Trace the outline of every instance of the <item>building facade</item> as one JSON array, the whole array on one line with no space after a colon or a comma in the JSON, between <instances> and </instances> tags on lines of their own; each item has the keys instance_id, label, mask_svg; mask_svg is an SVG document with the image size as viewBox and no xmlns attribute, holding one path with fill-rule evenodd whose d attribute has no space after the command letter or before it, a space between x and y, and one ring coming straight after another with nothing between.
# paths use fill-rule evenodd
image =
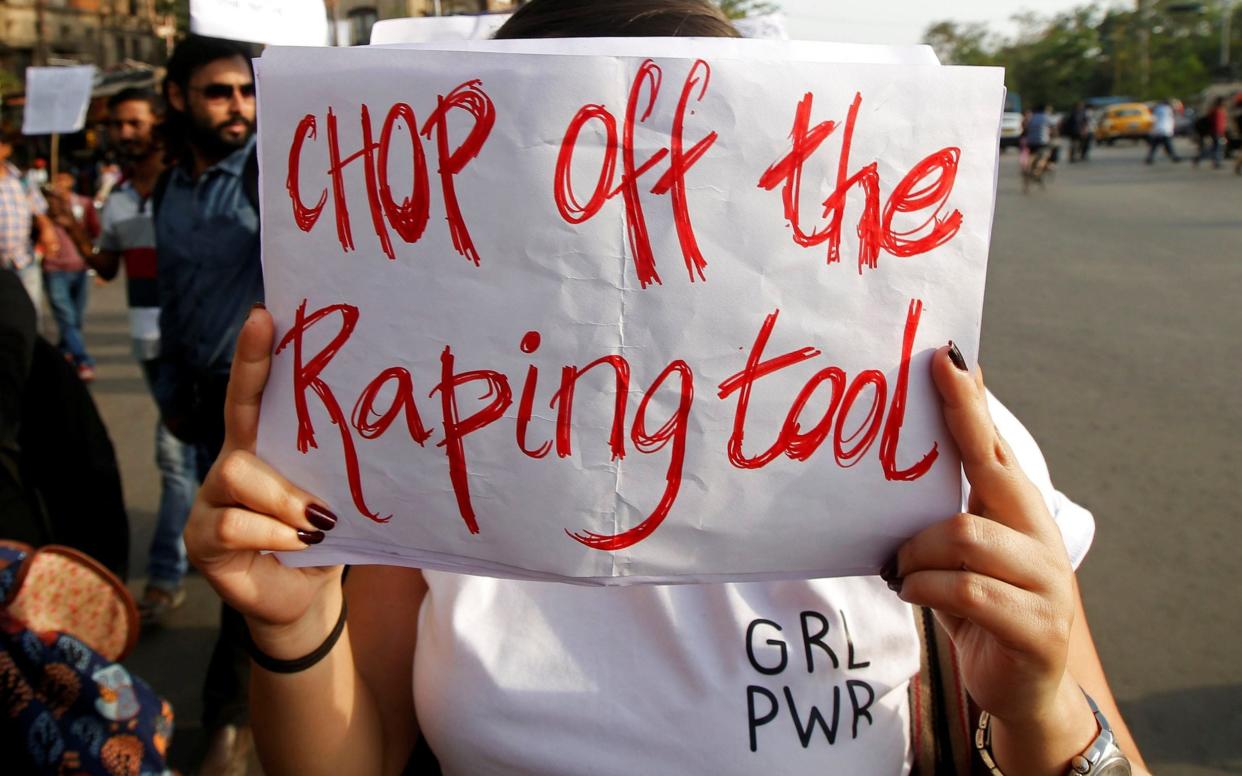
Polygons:
<instances>
[{"instance_id":1,"label":"building facade","mask_svg":"<svg viewBox=\"0 0 1242 776\"><path fill-rule=\"evenodd\" d=\"M176 24L170 13L160 11L156 0L0 0L0 68L20 77L26 67L33 65L93 64L104 70L129 61L157 64L165 61Z\"/></svg>"},{"instance_id":2,"label":"building facade","mask_svg":"<svg viewBox=\"0 0 1242 776\"><path fill-rule=\"evenodd\" d=\"M337 0L335 11L329 6L329 15L335 14L344 38L344 30L348 27L348 39L339 40L337 45L361 45L369 42L372 24L381 19L400 18L421 16L492 13L510 13L522 4L522 0Z\"/></svg>"}]
</instances>

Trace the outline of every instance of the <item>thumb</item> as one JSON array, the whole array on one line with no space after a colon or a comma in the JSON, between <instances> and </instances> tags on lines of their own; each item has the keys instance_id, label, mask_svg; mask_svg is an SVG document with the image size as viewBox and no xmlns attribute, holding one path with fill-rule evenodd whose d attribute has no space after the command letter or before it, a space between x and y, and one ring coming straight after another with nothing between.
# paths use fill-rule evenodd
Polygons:
<instances>
[{"instance_id":1,"label":"thumb","mask_svg":"<svg viewBox=\"0 0 1242 776\"><path fill-rule=\"evenodd\" d=\"M224 412L225 430L224 451L237 450L255 451L261 401L271 367L274 324L271 316L260 301L253 306L239 334L226 395Z\"/></svg>"}]
</instances>

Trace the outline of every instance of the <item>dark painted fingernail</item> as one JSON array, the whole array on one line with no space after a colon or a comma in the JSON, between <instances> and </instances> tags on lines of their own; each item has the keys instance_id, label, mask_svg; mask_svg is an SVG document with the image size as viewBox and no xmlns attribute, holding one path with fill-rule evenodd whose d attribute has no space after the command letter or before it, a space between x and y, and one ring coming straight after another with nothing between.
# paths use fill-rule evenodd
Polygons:
<instances>
[{"instance_id":1,"label":"dark painted fingernail","mask_svg":"<svg viewBox=\"0 0 1242 776\"><path fill-rule=\"evenodd\" d=\"M326 531L333 529L336 526L338 519L336 515L326 508L316 504L311 504L306 507L305 514L308 521L317 528Z\"/></svg>"},{"instance_id":2,"label":"dark painted fingernail","mask_svg":"<svg viewBox=\"0 0 1242 776\"><path fill-rule=\"evenodd\" d=\"M257 301L252 304L251 311L259 310L262 309L266 309L266 304L262 301Z\"/></svg>"},{"instance_id":3,"label":"dark painted fingernail","mask_svg":"<svg viewBox=\"0 0 1242 776\"><path fill-rule=\"evenodd\" d=\"M964 372L968 372L969 369L960 350L954 342L950 339L948 355L955 367Z\"/></svg>"},{"instance_id":4,"label":"dark painted fingernail","mask_svg":"<svg viewBox=\"0 0 1242 776\"><path fill-rule=\"evenodd\" d=\"M311 545L317 544L323 541L325 537L324 531L309 531L297 530L297 536L304 544Z\"/></svg>"},{"instance_id":5,"label":"dark painted fingernail","mask_svg":"<svg viewBox=\"0 0 1242 776\"><path fill-rule=\"evenodd\" d=\"M883 580L888 581L897 577L897 559L895 555L894 557L889 559L880 569L879 575Z\"/></svg>"},{"instance_id":6,"label":"dark painted fingernail","mask_svg":"<svg viewBox=\"0 0 1242 776\"><path fill-rule=\"evenodd\" d=\"M902 588L903 580L898 574L898 565L896 555L884 564L880 571L880 576L886 583L890 590L899 594Z\"/></svg>"}]
</instances>

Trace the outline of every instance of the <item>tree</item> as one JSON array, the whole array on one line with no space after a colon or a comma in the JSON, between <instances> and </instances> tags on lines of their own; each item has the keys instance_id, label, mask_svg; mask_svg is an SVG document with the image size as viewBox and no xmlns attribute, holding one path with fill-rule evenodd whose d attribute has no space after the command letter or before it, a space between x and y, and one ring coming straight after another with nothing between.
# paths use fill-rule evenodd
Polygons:
<instances>
[{"instance_id":1,"label":"tree","mask_svg":"<svg viewBox=\"0 0 1242 776\"><path fill-rule=\"evenodd\" d=\"M774 13L780 10L779 5L768 0L716 0L723 11L730 19L737 19Z\"/></svg>"},{"instance_id":2,"label":"tree","mask_svg":"<svg viewBox=\"0 0 1242 776\"><path fill-rule=\"evenodd\" d=\"M931 46L941 61L946 64L965 65L987 65L994 64L995 41L987 26L981 23L960 24L950 21L940 21L931 25L924 34L924 42Z\"/></svg>"},{"instance_id":3,"label":"tree","mask_svg":"<svg viewBox=\"0 0 1242 776\"><path fill-rule=\"evenodd\" d=\"M1008 88L1022 95L1027 105L1051 104L1064 110L1080 99L1093 96L1126 95L1142 100L1175 97L1190 101L1209 83L1218 59L1223 5L1221 0L1188 3L1177 0L1146 0L1137 8L1105 7L1099 2L1051 16L1028 12L1013 17L1019 32L1010 39L991 33L985 25L941 21L929 26L923 37L945 63L1004 66Z\"/></svg>"}]
</instances>

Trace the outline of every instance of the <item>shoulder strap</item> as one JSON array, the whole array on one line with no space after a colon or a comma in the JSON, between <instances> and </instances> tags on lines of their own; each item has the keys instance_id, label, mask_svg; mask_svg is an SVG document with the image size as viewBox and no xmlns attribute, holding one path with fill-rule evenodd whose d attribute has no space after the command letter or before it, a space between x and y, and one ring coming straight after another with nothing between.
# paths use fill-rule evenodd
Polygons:
<instances>
[{"instance_id":1,"label":"shoulder strap","mask_svg":"<svg viewBox=\"0 0 1242 776\"><path fill-rule=\"evenodd\" d=\"M257 142L252 148L246 159L242 176L243 189L247 199L257 214L260 210L259 177L259 172L257 152Z\"/></svg>"},{"instance_id":2,"label":"shoulder strap","mask_svg":"<svg viewBox=\"0 0 1242 776\"><path fill-rule=\"evenodd\" d=\"M921 776L948 776L971 773L974 761L968 698L958 672L956 653L949 636L942 628L930 608L916 607L914 612L921 650L920 672L911 682L909 687L912 733L915 751L914 772Z\"/></svg>"}]
</instances>

